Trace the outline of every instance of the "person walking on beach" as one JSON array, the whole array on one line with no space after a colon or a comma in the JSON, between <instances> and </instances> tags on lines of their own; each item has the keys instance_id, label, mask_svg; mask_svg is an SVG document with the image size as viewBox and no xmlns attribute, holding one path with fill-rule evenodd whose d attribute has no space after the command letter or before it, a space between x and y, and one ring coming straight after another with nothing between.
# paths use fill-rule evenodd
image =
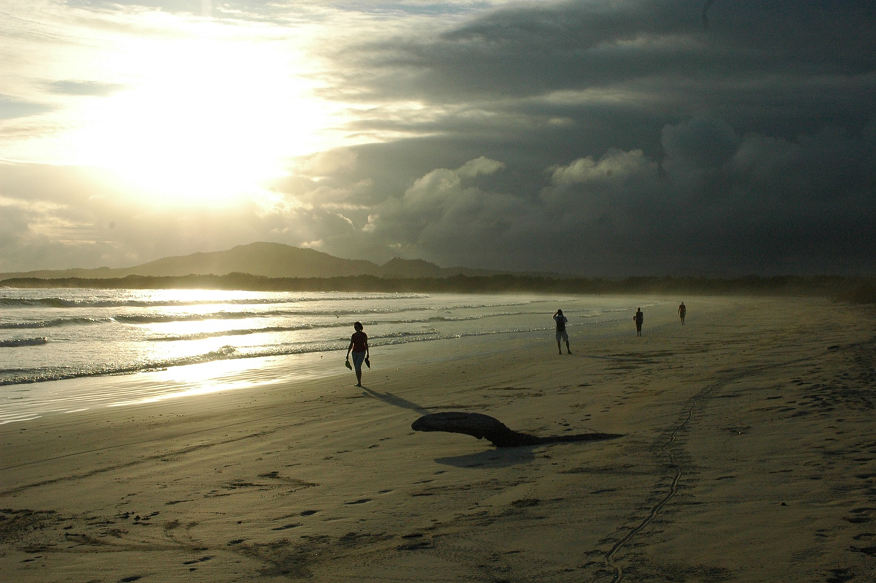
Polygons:
<instances>
[{"instance_id":1,"label":"person walking on beach","mask_svg":"<svg viewBox=\"0 0 876 583\"><path fill-rule=\"evenodd\" d=\"M678 308L678 312L681 322L682 325L684 325L685 318L686 314L686 306L685 306L683 301L682 301Z\"/></svg>"},{"instance_id":2,"label":"person walking on beach","mask_svg":"<svg viewBox=\"0 0 876 583\"><path fill-rule=\"evenodd\" d=\"M556 338L559 354L562 354L561 345L561 340L565 341L568 354L571 354L569 340L566 327L568 320L564 315L561 309L558 309L556 313L552 316L556 323Z\"/></svg>"},{"instance_id":3,"label":"person walking on beach","mask_svg":"<svg viewBox=\"0 0 876 583\"><path fill-rule=\"evenodd\" d=\"M641 333L644 316L641 308L637 308L637 311L633 318L635 322L637 331L637 336L641 336Z\"/></svg>"},{"instance_id":4,"label":"person walking on beach","mask_svg":"<svg viewBox=\"0 0 876 583\"><path fill-rule=\"evenodd\" d=\"M346 367L355 369L357 380L357 386L361 388L362 367L363 361L370 369L370 353L367 336L363 330L363 325L358 321L354 323L355 332L352 335L346 358ZM349 359L352 351L353 367L350 366Z\"/></svg>"}]
</instances>

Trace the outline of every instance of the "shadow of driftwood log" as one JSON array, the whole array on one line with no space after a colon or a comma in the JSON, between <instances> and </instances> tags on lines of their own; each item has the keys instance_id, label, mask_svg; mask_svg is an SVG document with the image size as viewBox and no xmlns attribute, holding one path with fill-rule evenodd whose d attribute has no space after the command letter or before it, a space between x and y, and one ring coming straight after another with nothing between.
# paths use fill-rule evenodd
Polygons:
<instances>
[{"instance_id":1,"label":"shadow of driftwood log","mask_svg":"<svg viewBox=\"0 0 876 583\"><path fill-rule=\"evenodd\" d=\"M606 440L621 437L621 434L590 433L584 434L540 437L514 431L510 429L495 418L483 414L460 412L443 412L422 416L411 425L412 429L416 431L428 432L439 431L464 434L473 436L479 439L485 438L492 442L496 447L516 447L537 445L550 443Z\"/></svg>"}]
</instances>

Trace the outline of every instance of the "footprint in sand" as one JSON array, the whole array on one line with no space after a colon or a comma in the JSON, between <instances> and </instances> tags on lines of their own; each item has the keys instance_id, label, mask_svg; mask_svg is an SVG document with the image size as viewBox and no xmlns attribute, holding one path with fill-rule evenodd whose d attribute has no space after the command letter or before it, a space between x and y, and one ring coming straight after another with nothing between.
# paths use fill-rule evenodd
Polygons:
<instances>
[{"instance_id":1,"label":"footprint in sand","mask_svg":"<svg viewBox=\"0 0 876 583\"><path fill-rule=\"evenodd\" d=\"M407 540L404 544L398 546L396 550L405 551L412 551L424 549L434 548L431 540L423 539L424 535L418 532L404 535L400 538Z\"/></svg>"},{"instance_id":2,"label":"footprint in sand","mask_svg":"<svg viewBox=\"0 0 876 583\"><path fill-rule=\"evenodd\" d=\"M876 508L864 507L862 508L857 508L850 511L853 516L842 518L847 521L854 524L860 524L872 522L874 519L872 515L873 511L876 511Z\"/></svg>"},{"instance_id":3,"label":"footprint in sand","mask_svg":"<svg viewBox=\"0 0 876 583\"><path fill-rule=\"evenodd\" d=\"M302 525L299 523L292 523L279 527L272 528L273 531L280 531L295 528Z\"/></svg>"},{"instance_id":4,"label":"footprint in sand","mask_svg":"<svg viewBox=\"0 0 876 583\"><path fill-rule=\"evenodd\" d=\"M367 503L371 501L371 499L360 499L358 500L349 502L345 502L346 505L351 505Z\"/></svg>"}]
</instances>

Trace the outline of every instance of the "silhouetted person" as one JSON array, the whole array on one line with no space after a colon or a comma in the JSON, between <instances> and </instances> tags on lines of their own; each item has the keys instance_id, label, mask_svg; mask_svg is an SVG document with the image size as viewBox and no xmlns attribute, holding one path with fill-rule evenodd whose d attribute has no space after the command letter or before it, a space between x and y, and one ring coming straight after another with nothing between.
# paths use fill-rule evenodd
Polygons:
<instances>
[{"instance_id":1,"label":"silhouetted person","mask_svg":"<svg viewBox=\"0 0 876 583\"><path fill-rule=\"evenodd\" d=\"M637 336L641 336L641 333L644 316L641 308L637 308L637 311L633 318L635 322L637 331Z\"/></svg>"},{"instance_id":2,"label":"silhouetted person","mask_svg":"<svg viewBox=\"0 0 876 583\"><path fill-rule=\"evenodd\" d=\"M357 379L357 386L361 388L362 365L364 361L370 367L370 354L367 336L363 331L363 325L358 321L354 323L355 333L351 336L351 340L346 357L348 361L352 350L353 363Z\"/></svg>"},{"instance_id":3,"label":"silhouetted person","mask_svg":"<svg viewBox=\"0 0 876 583\"><path fill-rule=\"evenodd\" d=\"M563 314L562 310L560 309L552 316L556 323L556 337L559 354L562 354L561 345L561 340L565 341L568 355L571 354L568 335L566 329L567 319Z\"/></svg>"},{"instance_id":4,"label":"silhouetted person","mask_svg":"<svg viewBox=\"0 0 876 583\"><path fill-rule=\"evenodd\" d=\"M678 308L678 312L681 322L682 325L684 325L685 318L686 314L686 307L682 301Z\"/></svg>"}]
</instances>

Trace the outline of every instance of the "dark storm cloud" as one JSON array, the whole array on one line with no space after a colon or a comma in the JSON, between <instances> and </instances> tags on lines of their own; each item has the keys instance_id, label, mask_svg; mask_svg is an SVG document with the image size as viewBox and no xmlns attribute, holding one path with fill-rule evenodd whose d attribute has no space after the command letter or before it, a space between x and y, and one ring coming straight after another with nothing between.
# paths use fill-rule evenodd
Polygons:
<instances>
[{"instance_id":1,"label":"dark storm cloud","mask_svg":"<svg viewBox=\"0 0 876 583\"><path fill-rule=\"evenodd\" d=\"M756 134L739 136L722 120L701 117L663 128L662 142L666 155L661 162L640 151L612 150L597 158L585 157L554 167L540 177L542 184L534 198L529 188L514 191L512 170L494 160L488 175L466 175L462 168L432 170L413 182L400 197L390 196L370 206L366 234L354 245L374 254L391 247L400 255L424 256L444 264L475 264L510 269L536 269L607 275L638 273L702 273L717 274L811 272L858 272L872 269L871 251L876 243L872 170L876 162L876 132L855 138L836 128L790 141ZM349 242L330 250L340 253L349 252ZM495 181L500 174L512 180Z\"/></svg>"},{"instance_id":2,"label":"dark storm cloud","mask_svg":"<svg viewBox=\"0 0 876 583\"><path fill-rule=\"evenodd\" d=\"M718 3L712 9L714 24L709 32L703 31L698 18L701 1L646 2L629 0L610 3L573 2L498 11L432 39L363 43L354 50L344 49L344 60L361 59L362 66L349 72L358 85L371 94L411 97L438 103L472 101L500 96L517 98L564 90L619 88L667 102L691 102L724 103L727 91L759 103L766 98L765 109L807 90L824 75L845 77L847 91L872 91L872 82L851 83L855 76L872 72L874 7L862 2L829 5L823 2L783 2L743 1ZM827 104L841 96L821 95ZM368 76L356 77L356 69Z\"/></svg>"},{"instance_id":3,"label":"dark storm cloud","mask_svg":"<svg viewBox=\"0 0 876 583\"><path fill-rule=\"evenodd\" d=\"M577 2L520 5L495 11L430 37L371 42L344 48L346 96L356 88L364 98L418 100L436 112L432 119L407 126L410 130L430 129L432 137L358 149L358 171L335 175L336 181L372 179L369 228L359 244L376 252L389 249L442 262L608 274L648 273L863 272L876 270L876 198L874 194L876 73L876 9L871 3L810 1L650 2L628 0L613 3ZM481 157L502 163L504 167L474 179L457 174L466 161ZM361 120L362 127L382 127L384 119ZM393 128L404 131L406 120L397 117Z\"/></svg>"},{"instance_id":4,"label":"dark storm cloud","mask_svg":"<svg viewBox=\"0 0 876 583\"><path fill-rule=\"evenodd\" d=\"M703 6L702 15L702 20L704 28L708 28L709 24L708 15L708 11L711 6L714 2L714 0L707 0Z\"/></svg>"},{"instance_id":5,"label":"dark storm cloud","mask_svg":"<svg viewBox=\"0 0 876 583\"><path fill-rule=\"evenodd\" d=\"M370 143L322 152L294 161L287 176L274 182L268 202L240 202L233 208L165 209L118 187L63 167L21 168L0 164L0 258L64 258L60 266L129 265L167 255L221 249L259 239L312 247L344 257L385 261L397 255L451 265L592 275L673 274L876 273L876 75L876 4L859 0L637 0L509 3L496 6L411 1L403 5L391 2L211 3L223 27L239 20L283 23L271 33L296 35L317 20L311 49L323 98L339 102L338 129ZM134 23L142 7L196 17L205 3L179 0L78 4L102 11L123 10ZM105 94L114 88L65 80L52 86L47 104L63 94ZM6 111L22 117L37 100L15 97ZM78 79L74 73L44 78Z\"/></svg>"},{"instance_id":6,"label":"dark storm cloud","mask_svg":"<svg viewBox=\"0 0 876 583\"><path fill-rule=\"evenodd\" d=\"M626 2L614 3L572 3L498 11L434 38L344 47L342 59L352 65L345 68L344 95L351 95L351 85L370 98L418 99L444 113L432 121L433 126L407 125L413 131L452 132L469 141L479 132L496 140L516 139L523 130L534 138L533 148L568 139L595 148L577 152L598 155L608 147L641 148L652 154L660 128L703 110L721 116L739 132L758 131L789 138L833 124L853 128L868 123L875 94L873 74L873 9L860 2L824 7L824 3L724 2L712 6L713 26L705 33L697 18L703 5L698 2ZM575 100L544 99L559 92L589 92L593 95ZM387 128L385 117L360 121L362 128ZM551 118L565 118L575 123L574 129L546 126ZM405 130L405 120L395 119L393 130ZM522 127L512 124L520 116L530 122Z\"/></svg>"}]
</instances>

